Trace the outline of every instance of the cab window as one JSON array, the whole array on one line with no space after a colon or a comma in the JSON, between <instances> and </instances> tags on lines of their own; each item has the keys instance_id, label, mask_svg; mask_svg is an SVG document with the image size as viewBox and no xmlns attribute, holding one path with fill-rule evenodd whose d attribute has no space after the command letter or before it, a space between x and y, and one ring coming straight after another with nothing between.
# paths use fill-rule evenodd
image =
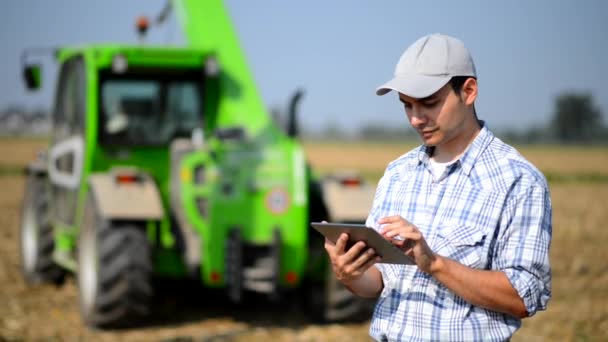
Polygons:
<instances>
[{"instance_id":1,"label":"cab window","mask_svg":"<svg viewBox=\"0 0 608 342\"><path fill-rule=\"evenodd\" d=\"M155 77L148 75L144 77L131 77L125 76L118 78L110 77L103 79L100 90L101 113L100 132L101 143L107 145L137 145L150 146L167 145L174 139L178 137L189 137L193 130L201 126L202 118L202 101L200 80L179 78L173 78L169 76Z\"/></svg>"}]
</instances>

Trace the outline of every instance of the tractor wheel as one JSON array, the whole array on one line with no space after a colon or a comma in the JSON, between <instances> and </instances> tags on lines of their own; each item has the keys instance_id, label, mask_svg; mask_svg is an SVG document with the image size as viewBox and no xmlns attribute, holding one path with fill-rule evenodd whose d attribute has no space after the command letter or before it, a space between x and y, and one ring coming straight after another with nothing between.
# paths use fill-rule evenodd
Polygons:
<instances>
[{"instance_id":1,"label":"tractor wheel","mask_svg":"<svg viewBox=\"0 0 608 342\"><path fill-rule=\"evenodd\" d=\"M45 183L44 178L31 174L27 178L22 208L20 240L21 260L22 272L28 284L51 283L58 285L62 284L65 278L66 271L55 263L52 258L55 246L52 226L49 219L49 195L45 188Z\"/></svg>"},{"instance_id":2,"label":"tractor wheel","mask_svg":"<svg viewBox=\"0 0 608 342\"><path fill-rule=\"evenodd\" d=\"M309 286L307 300L308 311L314 320L320 322L332 322L355 321L370 318L373 306L369 300L358 297L350 292L335 276L332 271L330 265L328 265L326 271L324 283L319 282L315 285Z\"/></svg>"},{"instance_id":3,"label":"tractor wheel","mask_svg":"<svg viewBox=\"0 0 608 342\"><path fill-rule=\"evenodd\" d=\"M150 300L153 292L151 283L152 265L150 248L148 240L143 228L139 225L131 222L117 222L105 220L99 214L91 195L86 207L84 220L78 242L78 283L81 314L86 324L93 327L104 328L116 328L132 326L137 324L150 312Z\"/></svg>"}]
</instances>

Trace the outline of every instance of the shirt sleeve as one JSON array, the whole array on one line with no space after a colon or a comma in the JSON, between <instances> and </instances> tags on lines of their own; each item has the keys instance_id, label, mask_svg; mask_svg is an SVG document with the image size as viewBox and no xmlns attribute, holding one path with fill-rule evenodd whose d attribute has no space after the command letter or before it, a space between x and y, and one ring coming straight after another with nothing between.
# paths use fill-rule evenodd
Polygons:
<instances>
[{"instance_id":1,"label":"shirt sleeve","mask_svg":"<svg viewBox=\"0 0 608 342\"><path fill-rule=\"evenodd\" d=\"M495 250L493 268L504 271L512 285L522 299L524 303L529 316L533 315L539 310L545 310L551 295L551 272L549 258L549 251L552 232L552 214L551 203L547 187L543 184L535 184L519 191L508 199L504 217L506 221L497 241Z\"/></svg>"}]
</instances>

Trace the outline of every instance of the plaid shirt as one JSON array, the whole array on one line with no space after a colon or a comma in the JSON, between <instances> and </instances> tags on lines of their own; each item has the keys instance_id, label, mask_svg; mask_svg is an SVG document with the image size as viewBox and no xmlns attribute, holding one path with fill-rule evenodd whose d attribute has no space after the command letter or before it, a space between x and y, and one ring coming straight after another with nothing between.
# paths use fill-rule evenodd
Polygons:
<instances>
[{"instance_id":1,"label":"plaid shirt","mask_svg":"<svg viewBox=\"0 0 608 342\"><path fill-rule=\"evenodd\" d=\"M552 230L550 197L544 176L514 149L496 137L484 126L478 135L459 160L447 168L437 180L433 178L429 161L430 148L422 146L407 153L389 164L379 184L367 225L379 230L378 219L398 214L417 226L434 252L472 268L503 271L524 302L529 315L545 309L551 294L551 274L549 260L549 249ZM384 287L376 306L370 328L370 335L377 340L431 341L506 341L521 326L521 320L509 315L477 307L467 302L430 276L418 270L416 266L376 264L383 277Z\"/></svg>"}]
</instances>

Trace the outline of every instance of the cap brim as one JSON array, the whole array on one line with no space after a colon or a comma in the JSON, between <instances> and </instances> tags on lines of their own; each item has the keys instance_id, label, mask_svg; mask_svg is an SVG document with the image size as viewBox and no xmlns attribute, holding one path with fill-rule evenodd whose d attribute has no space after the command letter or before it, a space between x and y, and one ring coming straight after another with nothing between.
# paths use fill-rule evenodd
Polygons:
<instances>
[{"instance_id":1,"label":"cap brim","mask_svg":"<svg viewBox=\"0 0 608 342\"><path fill-rule=\"evenodd\" d=\"M407 75L399 75L394 77L394 78L383 85L377 88L376 93L377 95L381 96L393 90L413 98L424 98L433 94L442 88L452 77L448 75L444 76L431 76L415 74L409 74Z\"/></svg>"}]
</instances>

